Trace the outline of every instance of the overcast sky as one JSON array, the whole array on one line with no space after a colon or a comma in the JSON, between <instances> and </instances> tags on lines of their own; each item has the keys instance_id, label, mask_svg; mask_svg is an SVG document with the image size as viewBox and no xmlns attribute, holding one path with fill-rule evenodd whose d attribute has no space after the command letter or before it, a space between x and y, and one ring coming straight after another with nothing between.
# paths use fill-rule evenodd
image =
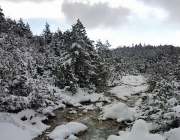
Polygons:
<instances>
[{"instance_id":1,"label":"overcast sky","mask_svg":"<svg viewBox=\"0 0 180 140\"><path fill-rule=\"evenodd\" d=\"M80 19L83 24L86 28L89 38L96 41L100 39L104 42L105 40L109 40L110 44L115 48L121 45L129 45L142 43L156 45L163 44L169 44L177 46L180 46L180 4L180 0L88 0L23 0L0 0L0 5L3 10L6 17L10 17L17 20L21 17L25 23L29 23L34 34L40 34L44 28L47 21L50 25L51 29L54 33L58 28L63 31L70 29L72 24L76 23L77 19Z\"/></svg>"}]
</instances>

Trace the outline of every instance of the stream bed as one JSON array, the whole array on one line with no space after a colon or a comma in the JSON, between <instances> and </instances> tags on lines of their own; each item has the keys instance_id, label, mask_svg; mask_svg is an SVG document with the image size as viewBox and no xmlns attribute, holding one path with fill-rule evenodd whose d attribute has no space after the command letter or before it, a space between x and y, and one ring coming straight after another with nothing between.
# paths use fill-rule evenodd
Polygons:
<instances>
[{"instance_id":1,"label":"stream bed","mask_svg":"<svg viewBox=\"0 0 180 140\"><path fill-rule=\"evenodd\" d=\"M35 140L48 140L47 134L53 131L55 127L63 124L67 124L69 122L77 122L82 123L88 127L87 131L84 132L75 136L79 137L78 138L78 140L105 140L111 135L116 135L120 130L124 130L128 127L126 123L124 121L120 122L117 122L116 119L110 119L102 120L98 119L101 114L101 109L97 107L97 108L87 111L88 112L83 111L84 109L78 107L68 106L64 109L60 109L54 110L55 116L55 117L49 119L43 122L46 124L51 126L50 128L45 131L42 135L34 139ZM129 107L134 107L136 102L140 97L141 93L145 93L147 91L148 87L144 87L145 82L144 77L140 76L124 76L124 78L120 84L113 87L107 87L107 89L105 93L104 92L104 96L109 98L111 102L110 103L106 102L103 102L103 106L110 104L117 103L121 102L125 104ZM98 101L93 103L89 102L84 102L80 104L83 106L96 106L96 103L100 103ZM127 96L124 96L126 100L121 99L116 95L124 91L127 93ZM119 89L113 94L112 95L111 89L115 88L115 87L119 86ZM70 111L76 113L71 115Z\"/></svg>"},{"instance_id":2,"label":"stream bed","mask_svg":"<svg viewBox=\"0 0 180 140\"><path fill-rule=\"evenodd\" d=\"M100 109L96 109L91 111L85 112L82 111L84 110L77 107L72 107L67 107L64 109L60 109L54 110L55 116L56 117L53 117L48 120L44 121L44 123L51 126L50 128L45 131L42 135L34 139L35 140L46 140L49 138L45 135L53 131L55 127L60 125L65 124L69 122L77 122L85 124L88 128L84 133L77 136L79 139L80 140L105 140L107 139L109 135L116 135L118 131L123 130L127 127L125 124L116 122L116 120L110 119L104 120L99 120L98 118L100 115L101 110ZM125 102L127 105L132 107L137 100L138 99L138 95L135 95L130 99ZM78 113L74 114L68 113L73 110L74 110ZM96 103L85 103L81 105L89 105L94 104ZM120 102L117 99L113 99L113 97L111 97L112 100L116 100L116 102ZM121 100L120 100L121 102L123 101Z\"/></svg>"}]
</instances>

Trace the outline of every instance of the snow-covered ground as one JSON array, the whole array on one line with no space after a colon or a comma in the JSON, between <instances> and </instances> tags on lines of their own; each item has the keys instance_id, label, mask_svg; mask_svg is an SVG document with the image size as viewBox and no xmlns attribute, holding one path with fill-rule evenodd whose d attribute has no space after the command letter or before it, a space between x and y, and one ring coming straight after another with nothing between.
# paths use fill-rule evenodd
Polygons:
<instances>
[{"instance_id":1,"label":"snow-covered ground","mask_svg":"<svg viewBox=\"0 0 180 140\"><path fill-rule=\"evenodd\" d=\"M128 76L123 76L121 80L122 83L124 84L136 86L141 86L142 84L146 84L146 80L148 80L143 76L138 76L126 75Z\"/></svg>"},{"instance_id":2,"label":"snow-covered ground","mask_svg":"<svg viewBox=\"0 0 180 140\"><path fill-rule=\"evenodd\" d=\"M110 135L107 140L169 140L179 140L180 136L179 131L180 133L180 128L173 129L160 135L158 134L150 134L149 131L154 129L152 123L147 123L143 120L138 120L138 118L141 113L137 112L137 107L142 99L139 99L134 105L134 107L129 107L124 103L120 102L116 100L112 101L112 97L105 96L105 93L97 94L98 93L89 94L80 89L79 89L77 94L73 95L69 92L65 91L61 91L62 93L63 101L67 101L67 103L70 103L75 106L76 110L72 108L72 110L68 112L71 114L77 114L77 110L79 109L83 110L84 113L90 111L100 109L102 114L99 114L99 120L105 120L109 118L114 119L118 122L126 120L134 121L131 131L129 128L125 131L118 131L119 136L114 135ZM12 113L0 112L0 140L30 140L42 134L43 131L50 127L50 126L43 124L42 120L48 119L43 115L35 112L34 110L26 109L16 114ZM144 92L148 89L148 85L146 83L146 79L142 76L133 76L130 75L122 77L121 81L118 86L112 88L109 92L117 97L125 100L130 99L132 94L140 93L141 91L142 95L138 98L144 96ZM52 132L47 135L54 140L74 140L79 139L74 135L82 131L88 130L87 126L81 123L75 122L69 122L69 123L57 126ZM50 107L45 109L53 115L52 110L60 107L65 108L65 105L62 104L58 107L54 108ZM83 105L80 103L84 101L97 102L89 105ZM178 106L172 109L179 113L180 107ZM103 102L107 102L106 104Z\"/></svg>"},{"instance_id":3,"label":"snow-covered ground","mask_svg":"<svg viewBox=\"0 0 180 140\"><path fill-rule=\"evenodd\" d=\"M29 109L19 112L18 114L14 113L0 112L0 140L30 140L42 134L43 131L50 127L42 123L42 120L48 119L45 115L38 113L30 109ZM87 101L94 102L98 101L101 103L97 104L97 106L101 106L102 102L100 101L103 101L110 102L109 98L104 96L104 93L99 94L97 93L88 94L81 89L79 87L77 94L73 95L69 92L65 91L58 91L62 93L61 96L62 100L66 103L71 104L80 108L80 109L84 109L84 112L88 112L87 111L96 109L97 107L92 105L88 106L83 106L79 103L82 102ZM59 108L66 108L66 105L62 104L60 104L54 107L54 108L50 106L43 109L42 113L47 114L54 115L53 110ZM75 133L69 133L72 134L67 136L69 136L68 140L73 140L76 138L73 134ZM76 114L78 112L74 111L69 112L72 113ZM73 123L69 126L73 128ZM50 134L51 138L55 135ZM78 124L74 125L77 126L77 125Z\"/></svg>"},{"instance_id":4,"label":"snow-covered ground","mask_svg":"<svg viewBox=\"0 0 180 140\"><path fill-rule=\"evenodd\" d=\"M17 114L9 113L0 113L0 140L30 140L37 136L42 134L43 131L50 127L51 126L46 125L42 123L42 120L44 120L47 118L43 115L41 115L32 110L28 109L22 111Z\"/></svg>"},{"instance_id":5,"label":"snow-covered ground","mask_svg":"<svg viewBox=\"0 0 180 140\"><path fill-rule=\"evenodd\" d=\"M123 99L124 100L128 99L126 97L133 95L131 94L135 94L139 93L144 92L148 89L148 85L146 83L146 79L142 76L133 76L130 75L122 77L121 82L121 84L120 85L113 88L109 91L111 93L119 98Z\"/></svg>"},{"instance_id":6,"label":"snow-covered ground","mask_svg":"<svg viewBox=\"0 0 180 140\"><path fill-rule=\"evenodd\" d=\"M134 118L135 110L133 108L129 108L126 104L122 103L115 103L117 104L112 104L104 106L103 109L103 115L102 119L105 120L106 118L117 119L117 122L120 122L124 120L132 120L130 121L134 120Z\"/></svg>"},{"instance_id":7,"label":"snow-covered ground","mask_svg":"<svg viewBox=\"0 0 180 140\"><path fill-rule=\"evenodd\" d=\"M149 132L148 127L145 121L143 120L137 120L133 125L133 126L130 132L120 131L117 133L121 136L112 135L108 137L108 140L164 140L162 136L158 134L149 134Z\"/></svg>"},{"instance_id":8,"label":"snow-covered ground","mask_svg":"<svg viewBox=\"0 0 180 140\"><path fill-rule=\"evenodd\" d=\"M69 122L71 123L67 123L66 125L57 126L49 135L48 133L49 138L53 139L54 140L64 140L66 138L69 140L76 140L77 138L77 137L73 135L76 134L80 132L85 131L87 128L88 127L84 125L84 124L76 122Z\"/></svg>"}]
</instances>

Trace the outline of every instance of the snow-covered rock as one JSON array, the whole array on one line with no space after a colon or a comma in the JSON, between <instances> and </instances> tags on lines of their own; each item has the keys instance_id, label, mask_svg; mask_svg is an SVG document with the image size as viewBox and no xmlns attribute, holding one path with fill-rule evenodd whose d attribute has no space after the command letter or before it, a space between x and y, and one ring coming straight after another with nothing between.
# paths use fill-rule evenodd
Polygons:
<instances>
[{"instance_id":1,"label":"snow-covered rock","mask_svg":"<svg viewBox=\"0 0 180 140\"><path fill-rule=\"evenodd\" d=\"M88 127L84 125L84 124L76 122L70 122L66 124L66 127L72 132L70 133L76 134L82 131L85 131L87 128Z\"/></svg>"},{"instance_id":2,"label":"snow-covered rock","mask_svg":"<svg viewBox=\"0 0 180 140\"><path fill-rule=\"evenodd\" d=\"M65 140L63 139L71 135L71 131L65 126L67 125L60 125L62 126L57 126L49 135L48 133L49 138L53 139L54 140Z\"/></svg>"},{"instance_id":3,"label":"snow-covered rock","mask_svg":"<svg viewBox=\"0 0 180 140\"><path fill-rule=\"evenodd\" d=\"M134 124L131 131L130 132L126 132L122 131L119 132L120 136L118 136L112 135L108 137L108 140L164 140L162 136L158 134L149 134L148 127L145 121L143 120L136 120Z\"/></svg>"},{"instance_id":4,"label":"snow-covered rock","mask_svg":"<svg viewBox=\"0 0 180 140\"><path fill-rule=\"evenodd\" d=\"M71 114L77 114L77 111L73 110L68 112Z\"/></svg>"},{"instance_id":5,"label":"snow-covered rock","mask_svg":"<svg viewBox=\"0 0 180 140\"><path fill-rule=\"evenodd\" d=\"M103 118L108 118L117 119L118 122L120 122L124 120L134 120L134 118L135 110L133 108L129 108L126 104L122 103L116 103L118 104L108 105L103 107Z\"/></svg>"},{"instance_id":6,"label":"snow-covered rock","mask_svg":"<svg viewBox=\"0 0 180 140\"><path fill-rule=\"evenodd\" d=\"M69 123L65 124L67 125L63 125L57 126L49 135L48 133L49 138L53 139L54 140L63 140L68 137L68 140L74 140L77 138L73 135L71 134L78 134L78 133L86 130L87 128L88 127L84 125L84 124L76 122L71 122Z\"/></svg>"}]
</instances>

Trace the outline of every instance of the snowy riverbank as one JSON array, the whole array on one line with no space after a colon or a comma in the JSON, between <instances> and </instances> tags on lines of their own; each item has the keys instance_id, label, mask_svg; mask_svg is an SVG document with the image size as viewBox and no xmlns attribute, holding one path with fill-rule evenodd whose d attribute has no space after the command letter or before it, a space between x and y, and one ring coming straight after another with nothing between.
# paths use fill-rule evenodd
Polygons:
<instances>
[{"instance_id":1,"label":"snowy riverbank","mask_svg":"<svg viewBox=\"0 0 180 140\"><path fill-rule=\"evenodd\" d=\"M96 94L98 93L89 94L85 93L80 88L77 94L73 96L70 92L62 92L63 97L74 105L74 107L68 108L63 104L59 107L64 108L64 110L59 110L58 113L65 112L63 117L66 119L66 122L61 118L54 122L53 131L46 132L48 136L52 139L59 140L64 140L65 138L68 140L74 140L78 139L77 137L81 138L81 136L77 136L77 133L87 130L83 135L91 135L87 138L94 140L99 140L97 139L106 140L104 139L113 140L145 140L143 139L151 140L149 139L158 140L178 140L179 136L178 132L179 128L173 129L161 135L157 134L150 134L149 131L153 129L153 125L151 123L147 123L143 120L139 119L141 114L138 109L142 97L146 95L145 91L148 90L148 86L146 80L143 76L133 76L129 75L123 77L117 86L112 88L106 93ZM0 140L30 140L42 134L46 135L44 131L53 125L46 125L41 122L47 118L47 117L32 110L28 109L20 112L16 114L14 113L10 113L0 112ZM117 124L114 126L116 132L115 132L106 137L99 131L106 131L105 129L110 123ZM132 129L126 128L121 129L120 126L127 121L133 122ZM47 109L53 115L53 109ZM90 124L97 125L92 128L89 128L93 125L88 125ZM82 102L88 102L87 105L80 103ZM117 132L120 136L114 135ZM56 111L55 115L58 116L57 111ZM118 133L118 127L120 131ZM92 131L93 128L96 131ZM96 114L92 112L96 112Z\"/></svg>"}]
</instances>

